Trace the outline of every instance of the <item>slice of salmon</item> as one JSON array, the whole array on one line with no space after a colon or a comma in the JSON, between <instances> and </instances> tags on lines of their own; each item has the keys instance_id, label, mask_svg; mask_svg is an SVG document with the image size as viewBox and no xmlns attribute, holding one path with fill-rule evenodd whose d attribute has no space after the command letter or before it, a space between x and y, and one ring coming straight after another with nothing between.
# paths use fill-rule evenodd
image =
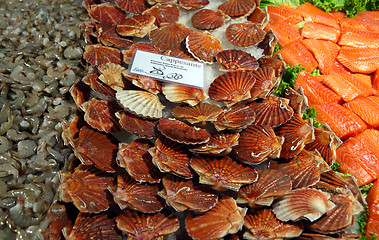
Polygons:
<instances>
[{"instance_id":1,"label":"slice of salmon","mask_svg":"<svg viewBox=\"0 0 379 240\"><path fill-rule=\"evenodd\" d=\"M358 48L363 47L378 48L379 46L379 33L365 30L357 30L350 27L343 27L341 30L341 35L339 41L338 39L338 44L343 46L360 47Z\"/></svg>"},{"instance_id":2,"label":"slice of salmon","mask_svg":"<svg viewBox=\"0 0 379 240\"><path fill-rule=\"evenodd\" d=\"M373 127L379 127L379 97L377 96L370 96L368 97L363 97L354 99L354 100L344 104L342 105L356 114L361 118L369 125Z\"/></svg>"},{"instance_id":3,"label":"slice of salmon","mask_svg":"<svg viewBox=\"0 0 379 240\"><path fill-rule=\"evenodd\" d=\"M345 140L350 137L354 136L359 133L365 130L367 126L363 120L359 118L356 114L340 105L338 103L330 102L324 104L314 105L310 105L310 107L313 107L317 112L316 116L316 120L323 123L327 123L333 131L341 140Z\"/></svg>"},{"instance_id":4,"label":"slice of salmon","mask_svg":"<svg viewBox=\"0 0 379 240\"><path fill-rule=\"evenodd\" d=\"M336 28L323 24L311 22L306 22L303 27L301 31L301 35L306 38L317 39L325 40L329 40L336 43L340 35L340 30Z\"/></svg>"},{"instance_id":5,"label":"slice of salmon","mask_svg":"<svg viewBox=\"0 0 379 240\"><path fill-rule=\"evenodd\" d=\"M375 90L379 91L379 68L378 68L373 75L372 85Z\"/></svg>"},{"instance_id":6,"label":"slice of salmon","mask_svg":"<svg viewBox=\"0 0 379 240\"><path fill-rule=\"evenodd\" d=\"M324 76L323 83L343 98L344 101L348 102L358 97L365 97L370 95L373 93L373 89L368 87L363 83L362 83L360 79L356 77L352 74L346 73L333 73Z\"/></svg>"},{"instance_id":7,"label":"slice of salmon","mask_svg":"<svg viewBox=\"0 0 379 240\"><path fill-rule=\"evenodd\" d=\"M373 152L375 156L379 159L379 130L373 129L366 129L366 130L359 134L354 137L363 143L363 145L364 145ZM379 161L378 164L379 166Z\"/></svg>"},{"instance_id":8,"label":"slice of salmon","mask_svg":"<svg viewBox=\"0 0 379 240\"><path fill-rule=\"evenodd\" d=\"M360 73L371 73L375 71L379 68L379 48L364 48L346 47L342 47L337 58L340 63L353 72Z\"/></svg>"},{"instance_id":9,"label":"slice of salmon","mask_svg":"<svg viewBox=\"0 0 379 240\"><path fill-rule=\"evenodd\" d=\"M306 2L300 6L296 8L299 13L305 18L309 17L311 18L313 22L320 23L331 26L335 28L339 28L339 26L336 19L331 15L320 9L308 2Z\"/></svg>"},{"instance_id":10,"label":"slice of salmon","mask_svg":"<svg viewBox=\"0 0 379 240\"><path fill-rule=\"evenodd\" d=\"M322 104L330 102L341 103L343 102L342 98L333 91L327 87L322 83L323 75L319 76L314 76L305 71L301 71L298 76L294 84L295 89L302 87L304 93L308 100L309 104Z\"/></svg>"},{"instance_id":11,"label":"slice of salmon","mask_svg":"<svg viewBox=\"0 0 379 240\"><path fill-rule=\"evenodd\" d=\"M339 11L335 12L330 12L329 14L333 16L336 20L339 25L341 21L342 22L345 19L346 13Z\"/></svg>"},{"instance_id":12,"label":"slice of salmon","mask_svg":"<svg viewBox=\"0 0 379 240\"><path fill-rule=\"evenodd\" d=\"M379 180L375 180L366 198L366 200L369 210L369 214L367 223L366 228L366 234L374 233L377 237L379 234Z\"/></svg>"},{"instance_id":13,"label":"slice of salmon","mask_svg":"<svg viewBox=\"0 0 379 240\"><path fill-rule=\"evenodd\" d=\"M310 51L299 41L295 41L288 44L279 50L275 55L279 54L283 57L284 62L291 66L296 66L299 64L307 70L305 71L312 72L318 65L316 60Z\"/></svg>"},{"instance_id":14,"label":"slice of salmon","mask_svg":"<svg viewBox=\"0 0 379 240\"><path fill-rule=\"evenodd\" d=\"M267 11L270 17L269 18L269 22L275 24L273 23L285 22L289 24L295 24L302 21L304 17L300 14L292 7L286 6L290 4L283 4L279 6L269 6L267 7Z\"/></svg>"},{"instance_id":15,"label":"slice of salmon","mask_svg":"<svg viewBox=\"0 0 379 240\"><path fill-rule=\"evenodd\" d=\"M379 32L379 26L378 22L379 22L378 16L379 11L360 11L354 18L346 17L340 21L340 24L341 28L348 27L358 30L363 30L375 32Z\"/></svg>"},{"instance_id":16,"label":"slice of salmon","mask_svg":"<svg viewBox=\"0 0 379 240\"><path fill-rule=\"evenodd\" d=\"M300 33L300 27L297 26L293 24L289 24L285 22L281 22L273 24L268 23L264 29L267 33L271 28L275 35L278 39L278 44L280 48L282 48L290 43L294 41L302 40L303 38Z\"/></svg>"},{"instance_id":17,"label":"slice of salmon","mask_svg":"<svg viewBox=\"0 0 379 240\"><path fill-rule=\"evenodd\" d=\"M371 216L371 210L369 206L370 215L367 221L366 230L366 235L369 236L371 235L368 235L372 233L375 234L377 237L379 234L379 219L373 218ZM374 206L372 211L379 211L378 206Z\"/></svg>"},{"instance_id":18,"label":"slice of salmon","mask_svg":"<svg viewBox=\"0 0 379 240\"><path fill-rule=\"evenodd\" d=\"M327 75L334 72L345 73L348 71L341 63L336 60L337 56L339 53L340 48L337 44L330 41L325 40L309 39L304 39L302 42L310 52L312 52L318 63L318 67L323 75Z\"/></svg>"}]
</instances>

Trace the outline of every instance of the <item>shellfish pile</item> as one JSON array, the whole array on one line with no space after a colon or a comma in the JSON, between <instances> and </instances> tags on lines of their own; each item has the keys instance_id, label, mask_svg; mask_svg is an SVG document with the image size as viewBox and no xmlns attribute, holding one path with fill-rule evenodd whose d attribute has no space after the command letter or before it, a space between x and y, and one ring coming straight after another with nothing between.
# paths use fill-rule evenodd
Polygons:
<instances>
[{"instance_id":1,"label":"shellfish pile","mask_svg":"<svg viewBox=\"0 0 379 240\"><path fill-rule=\"evenodd\" d=\"M175 1L153 0L120 0L99 2L94 0L85 0L83 4L91 18L82 25L88 43L83 58L90 64L87 75L73 86L70 92L81 113L70 123L65 123L63 135L66 144L74 150L77 159L67 164L67 169L61 172L60 200L73 205L56 205L62 211L52 212L51 234L58 234L62 228L67 239L121 239L124 234L131 239L161 239L165 236L199 239L241 238L250 239L332 237L336 238L359 237L345 232L352 225L355 215L362 211L364 202L354 178L340 176L328 167L335 161L335 149L341 142L326 125L314 129L311 119L304 120L302 116L307 106L303 93L287 88L282 97L273 95L281 79L284 64L280 57L271 57L277 40L271 32L262 31L268 15L259 8L259 2L251 0L228 0L218 5L216 10L206 9L208 0ZM129 75L126 69L136 49L164 54L219 65L223 73L212 81L208 91L172 83L163 83L147 77ZM212 30L228 24L225 33L226 40L238 47L260 46L265 56L258 59L243 50L222 48L220 40L212 35ZM177 21L182 11L191 16L192 25L197 31ZM61 208L74 205L76 209L67 214ZM244 20L240 23L226 23L235 17Z\"/></svg>"}]
</instances>

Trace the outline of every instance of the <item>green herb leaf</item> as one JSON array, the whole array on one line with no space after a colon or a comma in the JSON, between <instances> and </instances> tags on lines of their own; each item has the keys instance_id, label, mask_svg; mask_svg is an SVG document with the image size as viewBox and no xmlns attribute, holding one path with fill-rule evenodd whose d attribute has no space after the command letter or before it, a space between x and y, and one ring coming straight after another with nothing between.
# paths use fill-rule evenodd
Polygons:
<instances>
[{"instance_id":1,"label":"green herb leaf","mask_svg":"<svg viewBox=\"0 0 379 240\"><path fill-rule=\"evenodd\" d=\"M311 118L313 119L313 126L317 128L321 127L322 125L323 127L323 123L319 122L320 121L315 120L317 112L316 111L314 108L308 108L303 114L302 118L305 120Z\"/></svg>"},{"instance_id":2,"label":"green herb leaf","mask_svg":"<svg viewBox=\"0 0 379 240\"><path fill-rule=\"evenodd\" d=\"M287 3L295 7L300 6L300 1L298 0L261 0L260 4L260 8L265 8L267 6L279 6L283 4L283 3Z\"/></svg>"},{"instance_id":3,"label":"green herb leaf","mask_svg":"<svg viewBox=\"0 0 379 240\"><path fill-rule=\"evenodd\" d=\"M300 71L305 70L305 68L303 68L300 64L297 66L288 66L287 64L286 69L287 71L283 76L280 83L278 88L275 93L276 93L277 96L281 96L285 88L289 87L294 88L294 84L297 77Z\"/></svg>"},{"instance_id":4,"label":"green herb leaf","mask_svg":"<svg viewBox=\"0 0 379 240\"><path fill-rule=\"evenodd\" d=\"M363 197L367 197L367 195L369 191L373 184L374 183L371 183L367 184L363 186L360 187L360 190L363 196Z\"/></svg>"},{"instance_id":5,"label":"green herb leaf","mask_svg":"<svg viewBox=\"0 0 379 240\"><path fill-rule=\"evenodd\" d=\"M364 210L359 216L358 220L357 221L359 225L359 231L360 235L365 235L365 226L366 228L369 212L369 210L367 205L365 205Z\"/></svg>"},{"instance_id":6,"label":"green herb leaf","mask_svg":"<svg viewBox=\"0 0 379 240\"><path fill-rule=\"evenodd\" d=\"M318 68L314 69L311 73L312 74L310 75L317 76L321 75L321 73L319 69Z\"/></svg>"},{"instance_id":7,"label":"green herb leaf","mask_svg":"<svg viewBox=\"0 0 379 240\"><path fill-rule=\"evenodd\" d=\"M350 176L352 175L349 173L342 173L338 171L339 166L341 166L341 164L337 162L334 162L332 166L331 165L331 170L335 171L336 173L343 177Z\"/></svg>"}]
</instances>

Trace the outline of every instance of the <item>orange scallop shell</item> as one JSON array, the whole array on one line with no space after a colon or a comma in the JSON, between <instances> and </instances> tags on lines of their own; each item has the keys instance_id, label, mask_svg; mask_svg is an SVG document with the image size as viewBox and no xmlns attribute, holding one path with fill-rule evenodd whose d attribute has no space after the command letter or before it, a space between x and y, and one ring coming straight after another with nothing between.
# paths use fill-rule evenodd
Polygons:
<instances>
[{"instance_id":1,"label":"orange scallop shell","mask_svg":"<svg viewBox=\"0 0 379 240\"><path fill-rule=\"evenodd\" d=\"M123 129L131 133L143 138L152 138L156 137L155 128L155 127L158 122L158 120L153 120L143 119L139 117L127 112L123 112L122 114L117 114L116 112L116 116L119 117L119 123Z\"/></svg>"},{"instance_id":2,"label":"orange scallop shell","mask_svg":"<svg viewBox=\"0 0 379 240\"><path fill-rule=\"evenodd\" d=\"M160 50L156 48L152 45L147 43L134 43L127 51L125 50L122 51L123 59L125 63L129 64L135 51L138 50L145 51L149 52L156 53L160 54L161 52Z\"/></svg>"},{"instance_id":3,"label":"orange scallop shell","mask_svg":"<svg viewBox=\"0 0 379 240\"><path fill-rule=\"evenodd\" d=\"M289 222L284 222L277 219L271 209L267 208L263 208L246 215L244 221L244 226L247 230L243 235L244 239L278 239L291 238L298 237L303 231L303 227L301 224Z\"/></svg>"},{"instance_id":4,"label":"orange scallop shell","mask_svg":"<svg viewBox=\"0 0 379 240\"><path fill-rule=\"evenodd\" d=\"M274 86L279 85L280 81L280 78L279 78L284 71L285 71L285 67L286 65L282 58L280 54L278 54L272 57L268 56L264 56L259 59L258 60L259 63L261 67L270 67L274 69L275 71L275 75L277 84L274 83Z\"/></svg>"},{"instance_id":5,"label":"orange scallop shell","mask_svg":"<svg viewBox=\"0 0 379 240\"><path fill-rule=\"evenodd\" d=\"M257 181L251 184L241 187L238 193L237 203L244 203L248 204L251 209L257 206L270 206L275 198L283 195L287 193L292 189L291 178L287 175L278 170L268 169L257 169L258 177Z\"/></svg>"},{"instance_id":6,"label":"orange scallop shell","mask_svg":"<svg viewBox=\"0 0 379 240\"><path fill-rule=\"evenodd\" d=\"M61 172L61 176L64 180L61 184L60 190L68 194L70 197L73 203L81 212L96 213L104 211L108 209L112 203L108 198L108 194L107 187L113 185L113 177L96 168L80 165L73 173L67 172Z\"/></svg>"},{"instance_id":7,"label":"orange scallop shell","mask_svg":"<svg viewBox=\"0 0 379 240\"><path fill-rule=\"evenodd\" d=\"M272 127L276 127L281 125L285 123L290 120L293 115L293 109L289 105L289 100L284 98L273 96L269 96L260 101L260 100L250 103L249 105L256 113L256 119L254 123L256 125L267 125Z\"/></svg>"},{"instance_id":8,"label":"orange scallop shell","mask_svg":"<svg viewBox=\"0 0 379 240\"><path fill-rule=\"evenodd\" d=\"M170 175L166 175L162 180L163 186L164 186L163 190L159 192L159 195L165 199L167 204L175 209L176 211L181 212L187 210L198 212L206 212L216 205L218 199L217 195L203 191L191 180L186 180Z\"/></svg>"},{"instance_id":9,"label":"orange scallop shell","mask_svg":"<svg viewBox=\"0 0 379 240\"><path fill-rule=\"evenodd\" d=\"M223 196L216 204L212 209L202 214L189 213L185 221L185 226L188 233L193 239L220 239L228 234L233 234L238 232L242 228L243 224L243 219L246 213L246 208L238 207L234 199L227 196Z\"/></svg>"},{"instance_id":10,"label":"orange scallop shell","mask_svg":"<svg viewBox=\"0 0 379 240\"><path fill-rule=\"evenodd\" d=\"M204 100L208 98L208 97L203 89L192 87L171 83L163 83L162 88L162 92L165 96L170 102L179 103L186 103L192 106L194 106Z\"/></svg>"},{"instance_id":11,"label":"orange scallop shell","mask_svg":"<svg viewBox=\"0 0 379 240\"><path fill-rule=\"evenodd\" d=\"M79 107L84 103L90 99L90 95L91 89L85 84L81 81L78 81L78 82L72 85L69 91L72 98L72 99L78 108Z\"/></svg>"},{"instance_id":12,"label":"orange scallop shell","mask_svg":"<svg viewBox=\"0 0 379 240\"><path fill-rule=\"evenodd\" d=\"M227 0L227 1L220 5L219 5L218 9L233 18L237 18L246 16L250 14L256 8L256 4L255 0Z\"/></svg>"},{"instance_id":13,"label":"orange scallop shell","mask_svg":"<svg viewBox=\"0 0 379 240\"><path fill-rule=\"evenodd\" d=\"M63 141L64 139L64 144L67 146L71 146L72 148L76 148L78 144L78 140L79 134L80 129L84 124L83 118L79 117L80 116L76 116L70 121L72 122L68 123L67 122L63 120L62 123L62 129L63 127L62 136Z\"/></svg>"},{"instance_id":14,"label":"orange scallop shell","mask_svg":"<svg viewBox=\"0 0 379 240\"><path fill-rule=\"evenodd\" d=\"M146 4L145 0L115 0L116 5L120 8L126 12L133 13L137 13L137 14L141 13L147 9L148 9L148 5Z\"/></svg>"},{"instance_id":15,"label":"orange scallop shell","mask_svg":"<svg viewBox=\"0 0 379 240\"><path fill-rule=\"evenodd\" d=\"M303 92L302 88L301 87L296 90L290 87L286 87L282 93L282 96L287 99L289 99L289 106L293 109L295 114L303 115L303 114L308 107L308 101L306 97Z\"/></svg>"},{"instance_id":16,"label":"orange scallop shell","mask_svg":"<svg viewBox=\"0 0 379 240\"><path fill-rule=\"evenodd\" d=\"M225 50L221 52L220 52L216 55L216 59L217 61L221 66L220 70L231 71L243 70L246 71L252 71L258 69L259 65L257 60L250 54L241 50L231 49L233 50Z\"/></svg>"},{"instance_id":17,"label":"orange scallop shell","mask_svg":"<svg viewBox=\"0 0 379 240\"><path fill-rule=\"evenodd\" d=\"M89 71L86 76L85 76L80 80L84 83L88 85L91 89L95 91L101 95L108 97L112 98L110 99L115 99L115 95L116 91L101 80L99 78L98 74L91 71ZM87 94L90 95L90 89ZM109 63L112 64L114 63Z\"/></svg>"},{"instance_id":18,"label":"orange scallop shell","mask_svg":"<svg viewBox=\"0 0 379 240\"><path fill-rule=\"evenodd\" d=\"M275 72L273 68L263 66L265 67L260 67L255 71L252 72L253 76L255 77L256 81L254 85L250 91L251 98L247 101L252 101L258 98L264 98L268 96L272 91L274 84L276 81Z\"/></svg>"},{"instance_id":19,"label":"orange scallop shell","mask_svg":"<svg viewBox=\"0 0 379 240\"><path fill-rule=\"evenodd\" d=\"M160 27L150 32L150 40L153 45L162 51L177 49L179 49L181 45L181 42L189 35L192 30L188 28L186 28L184 24L178 23L163 23Z\"/></svg>"},{"instance_id":20,"label":"orange scallop shell","mask_svg":"<svg viewBox=\"0 0 379 240\"><path fill-rule=\"evenodd\" d=\"M115 6L110 5L103 3L105 4L99 4L93 5L88 9L88 13L91 17L93 19L98 22L102 23L106 23L114 25L116 25L120 23L125 20L126 16L126 14L119 8Z\"/></svg>"},{"instance_id":21,"label":"orange scallop shell","mask_svg":"<svg viewBox=\"0 0 379 240\"><path fill-rule=\"evenodd\" d=\"M243 185L252 183L256 181L258 177L256 170L252 168L243 166L243 165L238 163L227 156L220 159L200 156L191 158L190 163L191 168L199 175L199 183L204 184L211 185L213 189L220 191L229 190L238 191L241 186Z\"/></svg>"},{"instance_id":22,"label":"orange scallop shell","mask_svg":"<svg viewBox=\"0 0 379 240\"><path fill-rule=\"evenodd\" d=\"M274 158L279 156L281 150L281 146L283 139L276 136L271 126L255 126L253 125L248 127L242 131L239 140L239 144L233 148L233 149L239 160L247 164L252 165L259 164L265 161L270 157Z\"/></svg>"},{"instance_id":23,"label":"orange scallop shell","mask_svg":"<svg viewBox=\"0 0 379 240\"><path fill-rule=\"evenodd\" d=\"M204 7L209 4L209 0L178 0L178 5L184 9L188 10L197 9Z\"/></svg>"},{"instance_id":24,"label":"orange scallop shell","mask_svg":"<svg viewBox=\"0 0 379 240\"><path fill-rule=\"evenodd\" d=\"M100 23L96 25L96 31L98 41L107 46L112 46L120 48L128 48L133 44L132 40L125 37L120 36L116 31L116 26L105 23Z\"/></svg>"},{"instance_id":25,"label":"orange scallop shell","mask_svg":"<svg viewBox=\"0 0 379 240\"><path fill-rule=\"evenodd\" d=\"M222 108L216 105L202 102L194 106L178 106L173 109L172 114L177 118L187 121L192 124L204 125L207 121L211 122L216 120L217 116L223 111Z\"/></svg>"},{"instance_id":26,"label":"orange scallop shell","mask_svg":"<svg viewBox=\"0 0 379 240\"><path fill-rule=\"evenodd\" d=\"M161 134L172 140L176 142L188 144L200 144L209 141L211 135L205 130L201 128L189 125L185 123L175 119L169 118L161 118L157 127Z\"/></svg>"},{"instance_id":27,"label":"orange scallop shell","mask_svg":"<svg viewBox=\"0 0 379 240\"><path fill-rule=\"evenodd\" d=\"M264 39L266 33L265 32L261 27L259 24L257 24L250 22L247 22L243 23L237 23L229 25L225 32L226 37L229 42L237 46L242 47L247 47L252 46L260 42Z\"/></svg>"},{"instance_id":28,"label":"orange scallop shell","mask_svg":"<svg viewBox=\"0 0 379 240\"><path fill-rule=\"evenodd\" d=\"M225 156L229 154L232 150L232 147L238 144L239 133L216 133L218 134L213 134L208 142L194 148L191 148L190 151L206 155L217 156Z\"/></svg>"},{"instance_id":29,"label":"orange scallop shell","mask_svg":"<svg viewBox=\"0 0 379 240\"><path fill-rule=\"evenodd\" d=\"M215 61L215 57L219 52L223 51L220 40L213 36L213 35L206 31L205 32L201 32L193 31L187 36L186 41L186 47L189 52L198 60L202 62L208 63L212 63Z\"/></svg>"},{"instance_id":30,"label":"orange scallop shell","mask_svg":"<svg viewBox=\"0 0 379 240\"><path fill-rule=\"evenodd\" d=\"M138 14L140 15L135 15L131 17L126 18L126 19L117 25L116 29L117 33L121 35L122 36L127 36L138 37L142 38L143 37L152 30L156 27L154 23L155 21L155 17L150 15L146 15Z\"/></svg>"},{"instance_id":31,"label":"orange scallop shell","mask_svg":"<svg viewBox=\"0 0 379 240\"><path fill-rule=\"evenodd\" d=\"M212 122L216 129L219 131L226 130L224 129L231 130L237 130L245 128L249 125L250 125L255 121L255 117L256 115L254 110L248 106L241 105L237 104L229 108L224 108L223 112L217 117L216 121Z\"/></svg>"},{"instance_id":32,"label":"orange scallop shell","mask_svg":"<svg viewBox=\"0 0 379 240\"><path fill-rule=\"evenodd\" d=\"M127 71L125 68L120 65L112 63L108 63L103 65L98 66L98 69L101 75L99 76L99 80L100 80L115 90L123 89L125 86L125 84L122 77Z\"/></svg>"},{"instance_id":33,"label":"orange scallop shell","mask_svg":"<svg viewBox=\"0 0 379 240\"><path fill-rule=\"evenodd\" d=\"M186 51L184 51L180 49L172 49L174 50L169 50L164 52L165 55L174 57L181 58L189 60L198 61L194 58L193 58L191 54Z\"/></svg>"},{"instance_id":34,"label":"orange scallop shell","mask_svg":"<svg viewBox=\"0 0 379 240\"><path fill-rule=\"evenodd\" d=\"M209 9L202 9L194 14L191 19L192 25L195 28L202 30L213 30L219 28L224 25L226 21L230 18L222 12Z\"/></svg>"},{"instance_id":35,"label":"orange scallop shell","mask_svg":"<svg viewBox=\"0 0 379 240\"><path fill-rule=\"evenodd\" d=\"M264 50L262 54L269 56L274 54L275 47L279 40L275 35L272 30L271 28L266 34L264 38L257 46L258 47ZM258 7L257 9L259 9Z\"/></svg>"},{"instance_id":36,"label":"orange scallop shell","mask_svg":"<svg viewBox=\"0 0 379 240\"><path fill-rule=\"evenodd\" d=\"M235 71L231 72L227 72L223 74L218 77L211 83L208 93L210 98L217 101L221 101L228 107L244 100L250 97L250 91L253 86L255 82L255 79L251 73L244 71Z\"/></svg>"},{"instance_id":37,"label":"orange scallop shell","mask_svg":"<svg viewBox=\"0 0 379 240\"><path fill-rule=\"evenodd\" d=\"M247 20L254 23L258 23L264 25L266 25L267 24L269 20L269 16L267 10L268 9L261 9L259 6L254 9L254 10L248 17L247 15Z\"/></svg>"},{"instance_id":38,"label":"orange scallop shell","mask_svg":"<svg viewBox=\"0 0 379 240\"><path fill-rule=\"evenodd\" d=\"M104 64L109 63L121 64L121 54L120 50L116 49L117 48L103 46L100 44L96 44L92 45L89 45L85 46L85 50L83 54L83 58L89 63L92 65L97 66Z\"/></svg>"},{"instance_id":39,"label":"orange scallop shell","mask_svg":"<svg viewBox=\"0 0 379 240\"><path fill-rule=\"evenodd\" d=\"M161 82L150 77L139 75L126 74L128 73L124 74L123 74L127 80L131 81L133 85L134 85L138 87L154 94L159 94L161 91Z\"/></svg>"},{"instance_id":40,"label":"orange scallop shell","mask_svg":"<svg viewBox=\"0 0 379 240\"><path fill-rule=\"evenodd\" d=\"M190 169L189 162L190 161L188 156L186 146L182 145L170 140L165 137L161 136L156 139L155 146L149 149L149 153L151 154L153 163L155 165L159 168L161 172L168 172L181 177L186 178L192 178L193 175Z\"/></svg>"},{"instance_id":41,"label":"orange scallop shell","mask_svg":"<svg viewBox=\"0 0 379 240\"><path fill-rule=\"evenodd\" d=\"M173 3L177 1L175 0L147 0L147 2L151 5L166 3Z\"/></svg>"},{"instance_id":42,"label":"orange scallop shell","mask_svg":"<svg viewBox=\"0 0 379 240\"><path fill-rule=\"evenodd\" d=\"M142 13L145 15L150 15L155 17L155 26L159 26L163 23L173 23L178 21L179 19L180 12L178 6L175 4L161 4L159 3L151 7Z\"/></svg>"},{"instance_id":43,"label":"orange scallop shell","mask_svg":"<svg viewBox=\"0 0 379 240\"><path fill-rule=\"evenodd\" d=\"M161 181L159 172L152 162L152 158L148 151L152 147L152 143L150 141L142 139L137 139L129 144L124 143L120 143L117 155L117 161L118 165L126 169L126 170L133 179L139 182L157 183Z\"/></svg>"}]
</instances>

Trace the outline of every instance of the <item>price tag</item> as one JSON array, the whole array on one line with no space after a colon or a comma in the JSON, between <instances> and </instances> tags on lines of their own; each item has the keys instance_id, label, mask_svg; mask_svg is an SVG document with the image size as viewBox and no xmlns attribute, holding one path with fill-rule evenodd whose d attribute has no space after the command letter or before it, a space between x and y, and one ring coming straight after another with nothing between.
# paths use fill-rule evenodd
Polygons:
<instances>
[{"instance_id":1,"label":"price tag","mask_svg":"<svg viewBox=\"0 0 379 240\"><path fill-rule=\"evenodd\" d=\"M204 63L168 56L144 51L138 50L134 53L134 56L129 67L129 74L141 75L151 77L163 81L186 85L198 88L204 88Z\"/></svg>"}]
</instances>

